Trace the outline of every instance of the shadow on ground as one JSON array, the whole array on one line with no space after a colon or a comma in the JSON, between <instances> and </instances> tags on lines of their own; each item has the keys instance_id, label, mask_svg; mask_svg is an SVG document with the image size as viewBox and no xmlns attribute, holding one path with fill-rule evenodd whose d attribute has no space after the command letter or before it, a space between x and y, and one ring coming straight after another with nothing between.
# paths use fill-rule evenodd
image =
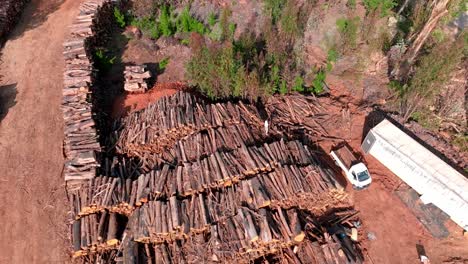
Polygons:
<instances>
[{"instance_id":1,"label":"shadow on ground","mask_svg":"<svg viewBox=\"0 0 468 264\"><path fill-rule=\"evenodd\" d=\"M8 112L9 108L13 107L16 103L16 99L17 93L16 84L8 84L10 85L6 85L0 86L0 122L5 118Z\"/></svg>"},{"instance_id":2,"label":"shadow on ground","mask_svg":"<svg viewBox=\"0 0 468 264\"><path fill-rule=\"evenodd\" d=\"M58 10L60 6L64 3L64 0L32 0L27 5L21 16L19 23L9 36L6 36L6 38L11 40L19 38L25 34L28 31L35 28L40 26L47 20L49 15Z\"/></svg>"}]
</instances>

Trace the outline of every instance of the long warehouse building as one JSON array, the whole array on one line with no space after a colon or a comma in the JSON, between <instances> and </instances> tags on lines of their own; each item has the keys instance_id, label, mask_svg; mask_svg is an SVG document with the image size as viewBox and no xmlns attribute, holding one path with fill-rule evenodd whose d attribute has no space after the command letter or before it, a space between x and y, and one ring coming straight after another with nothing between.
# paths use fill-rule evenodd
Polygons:
<instances>
[{"instance_id":1,"label":"long warehouse building","mask_svg":"<svg viewBox=\"0 0 468 264\"><path fill-rule=\"evenodd\" d=\"M466 230L468 230L468 179L463 175L392 123L386 119L370 130L362 144L363 151L373 156L421 195L420 199L426 204L432 203L446 213L456 223Z\"/></svg>"}]
</instances>

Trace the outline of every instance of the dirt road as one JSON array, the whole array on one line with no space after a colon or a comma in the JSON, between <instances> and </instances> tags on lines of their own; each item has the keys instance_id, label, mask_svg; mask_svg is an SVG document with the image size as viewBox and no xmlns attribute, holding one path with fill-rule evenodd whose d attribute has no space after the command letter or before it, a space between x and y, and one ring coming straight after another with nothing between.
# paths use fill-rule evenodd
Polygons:
<instances>
[{"instance_id":1,"label":"dirt road","mask_svg":"<svg viewBox=\"0 0 468 264\"><path fill-rule=\"evenodd\" d=\"M62 57L62 43L68 32L68 26L76 15L80 1L74 0L61 1L53 0L33 0L24 13L19 24L3 48L2 63L0 67L0 75L4 76L0 88L0 95L6 95L4 89L9 89L7 98L2 97L2 104L10 106L0 125L0 263L68 263L66 214L68 210L63 179L61 175L63 163L62 147L63 131L63 122L60 108L63 70L64 64ZM13 92L15 85L17 93Z\"/></svg>"}]
</instances>

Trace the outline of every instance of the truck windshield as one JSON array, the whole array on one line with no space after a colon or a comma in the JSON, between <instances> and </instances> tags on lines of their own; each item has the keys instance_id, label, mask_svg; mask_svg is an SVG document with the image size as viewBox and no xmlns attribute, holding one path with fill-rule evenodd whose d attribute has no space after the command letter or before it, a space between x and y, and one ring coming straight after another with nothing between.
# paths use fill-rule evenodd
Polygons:
<instances>
[{"instance_id":1,"label":"truck windshield","mask_svg":"<svg viewBox=\"0 0 468 264\"><path fill-rule=\"evenodd\" d=\"M370 178L368 172L366 171L362 171L364 172L359 172L358 175L358 180L361 182L368 180Z\"/></svg>"}]
</instances>

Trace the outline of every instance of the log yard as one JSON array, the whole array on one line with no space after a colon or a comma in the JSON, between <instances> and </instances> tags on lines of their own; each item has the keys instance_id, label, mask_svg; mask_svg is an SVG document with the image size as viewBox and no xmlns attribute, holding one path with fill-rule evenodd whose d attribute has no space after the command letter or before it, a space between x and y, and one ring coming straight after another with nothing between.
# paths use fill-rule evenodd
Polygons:
<instances>
[{"instance_id":1,"label":"log yard","mask_svg":"<svg viewBox=\"0 0 468 264\"><path fill-rule=\"evenodd\" d=\"M468 47L468 3L464 0L190 0L0 0L0 164L2 175L0 182L0 263L78 263L115 264L242 263L355 264L468 264Z\"/></svg>"}]
</instances>

